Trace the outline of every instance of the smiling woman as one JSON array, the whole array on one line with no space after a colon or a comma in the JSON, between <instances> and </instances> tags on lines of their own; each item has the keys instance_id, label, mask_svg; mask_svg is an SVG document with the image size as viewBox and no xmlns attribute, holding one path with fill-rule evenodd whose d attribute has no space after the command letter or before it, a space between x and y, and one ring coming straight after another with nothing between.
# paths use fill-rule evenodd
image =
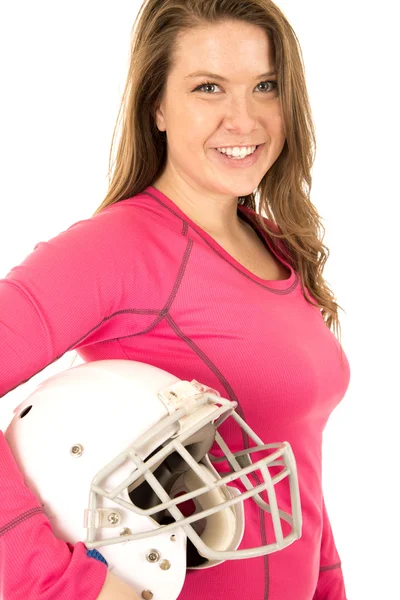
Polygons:
<instances>
[{"instance_id":1,"label":"smiling woman","mask_svg":"<svg viewBox=\"0 0 400 600\"><path fill-rule=\"evenodd\" d=\"M316 141L300 46L296 35L282 11L270 0L181 0L175 4L168 1L147 0L142 4L134 29L131 64L120 114L124 115L117 159L114 168L110 157L110 185L106 196L96 212L119 200L138 193L151 183L161 189L162 177L180 184L173 190L162 188L177 197L176 201L193 215L204 207L197 218L208 231L221 234L238 229L237 219L234 214L234 200L255 211L258 224L272 239L273 245L281 245L287 259L299 272L312 297L305 295L306 302L316 302L328 327L341 339L338 304L321 271L329 252L323 243L324 227L316 208L310 201L311 177ZM264 147L258 163L240 170L220 161L214 148L258 145ZM175 140L175 125L187 144L187 159L182 155L184 144ZM166 119L174 118L182 107L182 120L173 120L174 128L167 128ZM279 225L278 230L267 226L262 214ZM225 26L224 47L220 43L221 26ZM206 30L212 27L216 34L207 40ZM172 97L179 103L175 111L168 101ZM227 34L228 27L233 35L240 29L238 41ZM193 140L187 128L195 125ZM163 101L168 112L159 111ZM268 116L257 119L259 110ZM281 134L269 137L270 129ZM244 31L251 32L250 38L244 39ZM274 87L266 91L265 82ZM242 68L241 73L236 67L237 60ZM222 223L221 210L227 217ZM204 123L204 134L198 134ZM255 47L254 38L262 45ZM259 184L249 191L256 180ZM265 170L259 180L262 166Z\"/></svg>"},{"instance_id":2,"label":"smiling woman","mask_svg":"<svg viewBox=\"0 0 400 600\"><path fill-rule=\"evenodd\" d=\"M250 196L282 152L285 142L283 122L276 82L262 81L275 72L273 47L265 31L253 25L242 22L229 21L216 24L212 27L197 27L179 34L163 97L156 112L156 123L159 130L167 132L168 140L167 162L153 186L165 194L174 197L176 204L206 231L232 238L238 231L237 196ZM216 148L231 148L224 157ZM203 69L196 71L200 55Z\"/></svg>"},{"instance_id":3,"label":"smiling woman","mask_svg":"<svg viewBox=\"0 0 400 600\"><path fill-rule=\"evenodd\" d=\"M6 394L72 350L108 377L105 362L123 361L159 369L182 382L180 394L161 386L151 371L135 373L134 385L120 393L127 407L117 409L117 382L102 400L92 386L101 376L90 377L87 390L74 372L71 376L82 394L67 392L65 383L47 397L49 404L41 416L40 425L55 436L51 443L40 443L35 426L25 455L37 459L38 477L20 471L22 454L14 456L0 431L0 507L1 593L5 600L76 598L84 600L137 600L136 592L146 600L346 600L344 579L322 491L322 434L329 417L346 392L350 377L349 363L331 329L339 326L337 301L322 275L327 256L320 216L310 199L315 138L300 47L289 21L271 0L145 0L135 21L128 74L118 119L123 120L115 160L110 152L110 182L106 197L92 216L71 225L54 238L40 244L0 282L0 395ZM90 472L91 485L104 492L97 511L87 489L78 495L79 485L55 485L55 470L65 478L64 462L54 460L56 445L67 465L81 466L89 455L103 460L99 478L111 463L125 482L102 487ZM244 431L219 418L208 423L182 452L188 467L177 461L178 446L172 420L185 436L191 429L199 390L236 407ZM110 459L114 441L121 443L121 423L126 424L128 437L148 409L148 421L139 438L150 453L175 448L165 470L152 454L154 472L143 470L145 456L130 439L123 442L135 464L127 466L143 480L136 488L118 469L124 464ZM254 441L269 449L283 441L294 450L287 473L297 474L302 508L289 515L295 489L283 487L279 460L272 460L271 472L259 463ZM225 515L216 528L214 514L205 514L192 532L182 521L175 499L187 491L195 511L197 494L205 505L211 500ZM53 533L55 509L39 489L39 474L73 511L77 524L71 535L65 515L59 515L60 537ZM133 497L153 528L133 532L118 509L132 509ZM66 394L69 423L55 428L49 405L60 416L61 390ZM91 453L82 438L98 429L101 414L106 425ZM29 423L37 408L15 415L17 423ZM82 428L66 445L60 433L70 436L74 424ZM153 448L158 432L166 430L169 436ZM237 456L227 463L224 444ZM257 487L256 501L250 504L248 492ZM144 507L158 508L158 499L164 503L157 515ZM43 452L53 465L43 470ZM295 515L303 528L292 531ZM148 380L158 387L146 394ZM154 531L160 525L165 545ZM90 418L88 427L82 417L85 410ZM110 500L120 505L110 513ZM247 472L238 480L238 467ZM277 515L287 515L282 526ZM214 552L205 551L212 540Z\"/></svg>"}]
</instances>

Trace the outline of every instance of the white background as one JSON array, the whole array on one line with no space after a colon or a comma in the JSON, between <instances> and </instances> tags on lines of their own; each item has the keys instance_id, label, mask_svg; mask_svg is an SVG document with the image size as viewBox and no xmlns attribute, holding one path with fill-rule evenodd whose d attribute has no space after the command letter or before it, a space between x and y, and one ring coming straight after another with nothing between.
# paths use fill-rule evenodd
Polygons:
<instances>
[{"instance_id":1,"label":"white background","mask_svg":"<svg viewBox=\"0 0 400 600\"><path fill-rule=\"evenodd\" d=\"M399 196L399 50L394 1L338 0L334 3L318 0L284 0L277 2L293 26L302 47L317 134L318 148L311 199L321 215L326 229L325 243L331 252L324 274L346 314L340 313L344 345L351 367L351 381L347 394L328 422L324 436L324 487L327 506L343 566L349 600L390 600L400 597L398 578L399 562L398 423L399 383L398 258L397 221ZM106 194L109 150L128 65L130 31L140 3L133 0L53 2L49 1L1 3L0 24L1 83L0 140L1 195L0 210L0 278L29 253L38 241L48 239L78 220L90 216ZM11 417L12 410L43 379L70 366L76 353L68 353L57 362L0 400L0 428L4 430Z\"/></svg>"}]
</instances>

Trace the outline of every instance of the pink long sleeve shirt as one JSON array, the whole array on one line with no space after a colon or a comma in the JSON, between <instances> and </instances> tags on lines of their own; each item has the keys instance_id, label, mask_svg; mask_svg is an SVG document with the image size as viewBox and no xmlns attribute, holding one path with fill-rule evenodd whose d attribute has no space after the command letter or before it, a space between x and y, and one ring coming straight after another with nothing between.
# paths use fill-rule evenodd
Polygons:
<instances>
[{"instance_id":1,"label":"pink long sleeve shirt","mask_svg":"<svg viewBox=\"0 0 400 600\"><path fill-rule=\"evenodd\" d=\"M85 361L108 359L131 359L155 365L183 379L195 379L218 390L222 396L238 402L238 412L265 443L287 440L291 445L297 462L303 517L303 536L284 550L263 557L227 562L203 571L188 571L179 600L347 600L340 562L326 510L321 483L322 434L330 414L344 396L350 381L350 367L344 351L341 364L339 342L324 323L320 310L305 301L299 277L267 234L258 229L252 210L238 205L238 215L253 227L267 247L287 268L288 279L265 281L245 268L178 208L172 200L150 185L140 194L112 205L93 217L78 222L49 241L37 244L33 252L0 282L0 397L74 348ZM0 596L6 600L94 600L100 592L106 575L106 565L86 555L84 543L68 544L56 538L39 502L27 488L0 431ZM271 517L246 500L246 528L241 547L260 546L271 541ZM236 451L248 446L248 436L237 438L227 425L222 432L230 448ZM266 220L270 229L278 230L271 221Z\"/></svg>"}]
</instances>

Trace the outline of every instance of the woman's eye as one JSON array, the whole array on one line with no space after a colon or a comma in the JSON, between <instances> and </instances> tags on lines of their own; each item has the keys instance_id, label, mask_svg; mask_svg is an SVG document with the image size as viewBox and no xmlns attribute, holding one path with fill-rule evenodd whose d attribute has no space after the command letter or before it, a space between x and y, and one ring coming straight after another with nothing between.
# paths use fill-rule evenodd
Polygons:
<instances>
[{"instance_id":1,"label":"woman's eye","mask_svg":"<svg viewBox=\"0 0 400 600\"><path fill-rule=\"evenodd\" d=\"M264 92L269 93L277 89L278 83L275 81L265 81L258 84L260 86L266 84L270 84L272 87L272 89L260 90L262 91L266 91ZM199 86L194 90L192 91L204 91L203 87L204 88L209 87L219 87L216 83L207 82ZM216 95L212 93L208 95Z\"/></svg>"}]
</instances>

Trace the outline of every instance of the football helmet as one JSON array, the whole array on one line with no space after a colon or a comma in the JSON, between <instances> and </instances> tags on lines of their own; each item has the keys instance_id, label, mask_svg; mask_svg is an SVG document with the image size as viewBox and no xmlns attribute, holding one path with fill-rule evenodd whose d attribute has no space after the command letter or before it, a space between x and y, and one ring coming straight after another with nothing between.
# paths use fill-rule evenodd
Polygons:
<instances>
[{"instance_id":1,"label":"football helmet","mask_svg":"<svg viewBox=\"0 0 400 600\"><path fill-rule=\"evenodd\" d=\"M149 364L128 360L102 360L82 364L59 373L42 382L16 410L5 436L28 486L38 497L57 537L74 544L82 540L88 549L98 550L106 560L110 569L146 598L173 600L177 598L184 584L186 569L202 569L215 566L226 560L256 557L283 549L301 536L302 520L295 458L288 442L265 444L235 411L237 403L222 397L218 391L196 381L182 380L168 372ZM244 534L244 501L254 502L271 514L276 541L259 547L238 549ZM218 430L227 418L233 418L255 443L254 447L233 454ZM274 485L287 477L292 514L279 509ZM212 463L222 461L209 452L216 443L231 468L227 473L219 473ZM254 487L247 476L257 470L263 483ZM249 455L254 451L266 453L265 457L253 463ZM289 535L283 536L281 518L291 526ZM269 466L283 466L278 474L271 476ZM236 480L242 482L247 491L242 493L235 485ZM190 515L184 507L190 501L195 508ZM266 490L269 504L259 496Z\"/></svg>"}]
</instances>

